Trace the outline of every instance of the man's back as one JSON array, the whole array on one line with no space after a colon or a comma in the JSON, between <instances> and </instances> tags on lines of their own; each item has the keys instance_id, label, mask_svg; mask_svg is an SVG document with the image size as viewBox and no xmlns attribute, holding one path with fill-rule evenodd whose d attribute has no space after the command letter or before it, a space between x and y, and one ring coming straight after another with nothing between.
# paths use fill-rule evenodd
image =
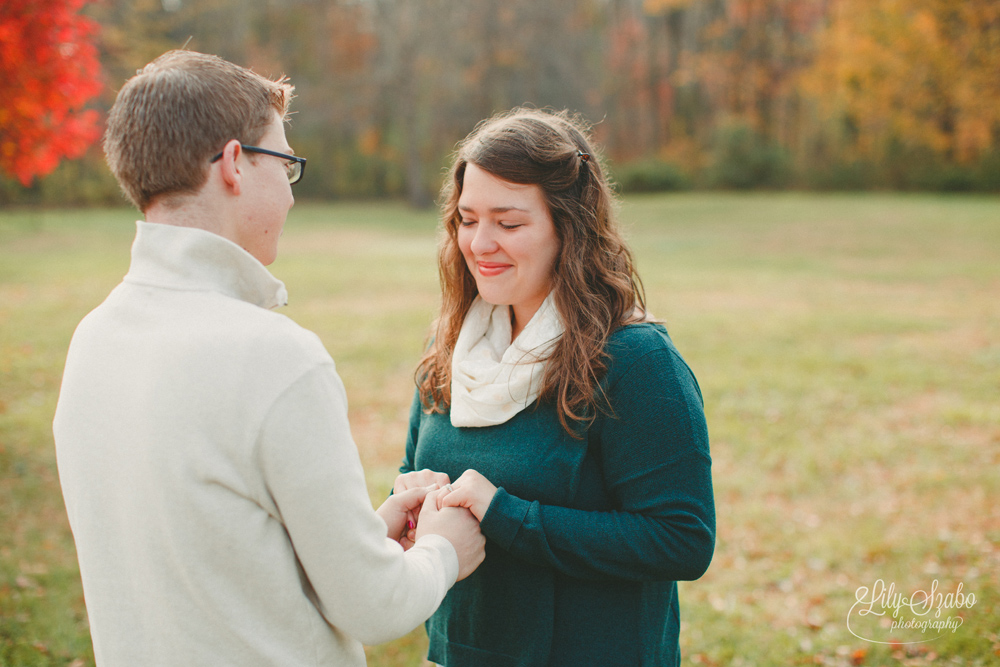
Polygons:
<instances>
[{"instance_id":1,"label":"man's back","mask_svg":"<svg viewBox=\"0 0 1000 667\"><path fill-rule=\"evenodd\" d=\"M284 287L239 247L207 231L141 223L128 277L78 328L70 349L54 427L60 476L78 551L98 663L141 665L364 664L362 646L341 632L364 638L382 605L435 606L450 582L435 576L435 550L407 559L414 570L405 577L429 576L428 585L397 601L379 582L396 553L367 501L361 470L347 424L346 400L331 359L315 336L267 309L284 301ZM338 581L359 559L367 562L358 581Z\"/></svg>"}]
</instances>

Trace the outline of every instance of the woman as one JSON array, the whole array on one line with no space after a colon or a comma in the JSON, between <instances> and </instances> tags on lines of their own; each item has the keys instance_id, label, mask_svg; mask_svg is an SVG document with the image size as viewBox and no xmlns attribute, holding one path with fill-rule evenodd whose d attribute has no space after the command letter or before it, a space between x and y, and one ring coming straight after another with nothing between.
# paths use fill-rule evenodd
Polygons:
<instances>
[{"instance_id":1,"label":"woman","mask_svg":"<svg viewBox=\"0 0 1000 667\"><path fill-rule=\"evenodd\" d=\"M419 365L405 459L394 491L448 481L439 503L470 508L488 539L486 560L473 575L456 585L427 624L430 660L448 667L623 665L678 665L679 618L676 581L700 578L712 558L715 526L707 433L699 387L662 326L648 321L641 285L630 253L617 228L611 191L581 123L568 114L517 108L483 123L461 144L443 192L443 241L439 258L443 302L429 349Z\"/></svg>"}]
</instances>

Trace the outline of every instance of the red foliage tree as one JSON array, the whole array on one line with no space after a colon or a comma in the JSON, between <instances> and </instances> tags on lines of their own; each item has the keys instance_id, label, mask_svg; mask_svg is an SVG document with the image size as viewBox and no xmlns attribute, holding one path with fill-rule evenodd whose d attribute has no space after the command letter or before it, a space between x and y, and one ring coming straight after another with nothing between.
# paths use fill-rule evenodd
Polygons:
<instances>
[{"instance_id":1,"label":"red foliage tree","mask_svg":"<svg viewBox=\"0 0 1000 667\"><path fill-rule=\"evenodd\" d=\"M97 49L92 40L99 27L95 21L79 13L87 0L1 0L0 5L0 171L16 178L27 187L36 176L43 176L55 169L61 159L79 157L100 135L99 113L84 108L87 102L100 92L102 87Z\"/></svg>"}]
</instances>

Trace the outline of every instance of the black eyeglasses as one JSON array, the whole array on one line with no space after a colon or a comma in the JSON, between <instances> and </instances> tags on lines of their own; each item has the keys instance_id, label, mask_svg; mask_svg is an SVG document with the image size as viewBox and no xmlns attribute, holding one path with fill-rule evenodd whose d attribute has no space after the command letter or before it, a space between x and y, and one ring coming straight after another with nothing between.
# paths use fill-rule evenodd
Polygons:
<instances>
[{"instance_id":1,"label":"black eyeglasses","mask_svg":"<svg viewBox=\"0 0 1000 667\"><path fill-rule=\"evenodd\" d=\"M289 161L285 166L289 184L294 185L302 179L307 161L306 158L285 154L254 146L242 145L242 149L248 152L269 155L285 159ZM222 158L223 153L221 152L211 160L212 164Z\"/></svg>"}]
</instances>

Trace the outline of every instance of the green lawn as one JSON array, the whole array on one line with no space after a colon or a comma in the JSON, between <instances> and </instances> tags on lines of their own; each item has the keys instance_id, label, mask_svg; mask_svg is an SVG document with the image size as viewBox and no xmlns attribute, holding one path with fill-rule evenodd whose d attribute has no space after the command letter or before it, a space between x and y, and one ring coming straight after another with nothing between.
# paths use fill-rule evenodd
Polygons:
<instances>
[{"instance_id":1,"label":"green lawn","mask_svg":"<svg viewBox=\"0 0 1000 667\"><path fill-rule=\"evenodd\" d=\"M685 195L630 197L622 209L653 313L664 321L703 387L712 442L719 537L714 562L703 580L681 584L684 663L707 665L989 665L1000 661L1000 295L1000 198L876 195ZM105 296L127 269L134 214L120 211L0 212L0 665L90 665L92 654L73 547L60 496L50 429L66 349L76 322ZM374 499L388 492L401 454L414 370L437 300L435 215L392 204L298 205L289 219L274 273L287 283L292 300L285 313L321 336L339 366L351 400L351 420ZM856 591L881 579L905 596L938 582L939 591L975 594L975 605L958 610L945 601L939 621L962 616L955 631L891 629L892 610L883 617L850 615L854 634L846 627ZM423 630L370 651L370 665L423 665Z\"/></svg>"}]
</instances>

